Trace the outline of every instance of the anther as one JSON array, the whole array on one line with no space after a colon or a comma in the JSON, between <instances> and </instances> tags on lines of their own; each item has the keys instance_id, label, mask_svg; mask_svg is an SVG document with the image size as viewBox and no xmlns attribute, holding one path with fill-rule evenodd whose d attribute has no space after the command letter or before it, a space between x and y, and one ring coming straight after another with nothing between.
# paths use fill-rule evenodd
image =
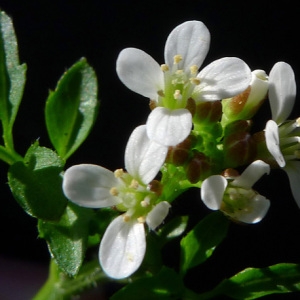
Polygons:
<instances>
[{"instance_id":1,"label":"anther","mask_svg":"<svg viewBox=\"0 0 300 300\"><path fill-rule=\"evenodd\" d=\"M190 67L190 71L192 75L196 75L198 71L198 66L197 65L193 65Z\"/></svg>"},{"instance_id":2,"label":"anther","mask_svg":"<svg viewBox=\"0 0 300 300\"><path fill-rule=\"evenodd\" d=\"M122 177L124 173L123 169L116 169L114 172L115 177L118 178Z\"/></svg>"},{"instance_id":3,"label":"anther","mask_svg":"<svg viewBox=\"0 0 300 300\"><path fill-rule=\"evenodd\" d=\"M150 204L150 197L145 197L144 200L143 199L140 203L143 208L144 206L144 208L149 206Z\"/></svg>"},{"instance_id":4,"label":"anther","mask_svg":"<svg viewBox=\"0 0 300 300\"><path fill-rule=\"evenodd\" d=\"M109 193L113 196L118 196L119 192L117 188L116 187L112 187L109 192L111 192Z\"/></svg>"},{"instance_id":5,"label":"anther","mask_svg":"<svg viewBox=\"0 0 300 300\"><path fill-rule=\"evenodd\" d=\"M178 64L181 60L182 62L182 58L183 59L181 55L177 54L179 55L175 55L174 58L174 64Z\"/></svg>"},{"instance_id":6,"label":"anther","mask_svg":"<svg viewBox=\"0 0 300 300\"><path fill-rule=\"evenodd\" d=\"M162 90L158 90L160 91L157 91L157 94L161 97L165 97L165 95L163 91Z\"/></svg>"},{"instance_id":7,"label":"anther","mask_svg":"<svg viewBox=\"0 0 300 300\"><path fill-rule=\"evenodd\" d=\"M142 217L138 217L137 220L139 223L145 223L146 219L144 216L140 216Z\"/></svg>"},{"instance_id":8,"label":"anther","mask_svg":"<svg viewBox=\"0 0 300 300\"><path fill-rule=\"evenodd\" d=\"M132 180L129 187L135 189L137 189L139 185L138 181L134 179L132 179Z\"/></svg>"},{"instance_id":9,"label":"anther","mask_svg":"<svg viewBox=\"0 0 300 300\"><path fill-rule=\"evenodd\" d=\"M164 73L165 72L169 71L169 66L167 64L163 64L161 65L161 69Z\"/></svg>"},{"instance_id":10,"label":"anther","mask_svg":"<svg viewBox=\"0 0 300 300\"><path fill-rule=\"evenodd\" d=\"M190 82L195 85L199 85L200 83L200 79L198 78L190 78Z\"/></svg>"},{"instance_id":11,"label":"anther","mask_svg":"<svg viewBox=\"0 0 300 300\"><path fill-rule=\"evenodd\" d=\"M125 222L129 222L131 218L129 215L125 214L123 216L123 221Z\"/></svg>"}]
</instances>

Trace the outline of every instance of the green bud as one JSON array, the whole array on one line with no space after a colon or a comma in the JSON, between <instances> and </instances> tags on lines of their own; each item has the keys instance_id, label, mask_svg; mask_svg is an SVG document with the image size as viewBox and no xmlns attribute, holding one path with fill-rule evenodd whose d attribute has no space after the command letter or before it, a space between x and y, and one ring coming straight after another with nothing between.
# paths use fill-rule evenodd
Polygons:
<instances>
[{"instance_id":1,"label":"green bud","mask_svg":"<svg viewBox=\"0 0 300 300\"><path fill-rule=\"evenodd\" d=\"M224 128L228 124L236 120L247 120L252 118L260 107L266 98L268 90L268 77L263 70L256 70L252 72L252 80L248 88L243 92L235 97L222 100L223 112L222 120L221 122Z\"/></svg>"}]
</instances>

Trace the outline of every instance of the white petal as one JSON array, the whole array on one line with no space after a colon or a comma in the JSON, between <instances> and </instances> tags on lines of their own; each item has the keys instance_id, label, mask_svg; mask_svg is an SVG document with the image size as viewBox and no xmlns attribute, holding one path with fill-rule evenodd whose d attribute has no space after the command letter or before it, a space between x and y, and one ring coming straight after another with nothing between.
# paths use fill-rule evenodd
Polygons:
<instances>
[{"instance_id":1,"label":"white petal","mask_svg":"<svg viewBox=\"0 0 300 300\"><path fill-rule=\"evenodd\" d=\"M239 58L231 57L226 57L215 61L210 64L203 69L197 76L200 80L200 84L196 87L194 91L193 96L196 100L205 100L209 101L220 100L225 98L229 98L238 94L244 91L249 85L251 81L252 77L251 71L247 64Z\"/></svg>"},{"instance_id":2,"label":"white petal","mask_svg":"<svg viewBox=\"0 0 300 300\"><path fill-rule=\"evenodd\" d=\"M63 191L66 197L73 202L81 206L93 208L98 208L112 206L117 204L121 202L120 198L115 197L110 194L110 189L115 186L119 186L119 182L111 171L104 168L100 166L89 164L79 164L71 167L65 171L63 178Z\"/></svg>"},{"instance_id":3,"label":"white petal","mask_svg":"<svg viewBox=\"0 0 300 300\"><path fill-rule=\"evenodd\" d=\"M263 196L259 194L257 194L254 198L250 199L251 203L248 204L250 205L245 212L244 210L239 211L237 210L232 217L237 220L246 223L251 224L256 223L262 220L265 216L269 209L270 205L270 201Z\"/></svg>"},{"instance_id":4,"label":"white petal","mask_svg":"<svg viewBox=\"0 0 300 300\"><path fill-rule=\"evenodd\" d=\"M278 126L275 121L271 120L269 120L266 125L265 132L266 144L269 151L276 161L280 167L284 167L285 165L285 160L281 152L280 147L279 131Z\"/></svg>"},{"instance_id":5,"label":"white petal","mask_svg":"<svg viewBox=\"0 0 300 300\"><path fill-rule=\"evenodd\" d=\"M186 109L180 109L172 110L162 107L157 107L149 114L146 125L147 127L147 133L150 139L156 141L156 142L166 146L174 146L181 142L189 135L192 128L192 116L190 112Z\"/></svg>"},{"instance_id":6,"label":"white petal","mask_svg":"<svg viewBox=\"0 0 300 300\"><path fill-rule=\"evenodd\" d=\"M168 151L168 147L162 145L150 140L147 135L146 129L146 125L142 125L134 129L128 141L125 152L125 167L128 172L135 178L141 180L143 183L147 184L156 176L163 164L165 160Z\"/></svg>"},{"instance_id":7,"label":"white petal","mask_svg":"<svg viewBox=\"0 0 300 300\"><path fill-rule=\"evenodd\" d=\"M271 109L272 115L272 119L278 124L280 124L287 119L291 112L293 108L295 100L296 94L296 84L293 70L289 64L282 62L277 62L273 67L269 75L269 98Z\"/></svg>"},{"instance_id":8,"label":"white petal","mask_svg":"<svg viewBox=\"0 0 300 300\"><path fill-rule=\"evenodd\" d=\"M222 176L218 175L212 175L203 181L201 188L201 198L205 205L209 208L213 210L218 210L220 207L223 197L226 188L228 183L226 179Z\"/></svg>"},{"instance_id":9,"label":"white petal","mask_svg":"<svg viewBox=\"0 0 300 300\"><path fill-rule=\"evenodd\" d=\"M286 172L289 178L290 185L293 196L296 201L296 202L300 209L300 161L288 161L284 169Z\"/></svg>"},{"instance_id":10,"label":"white petal","mask_svg":"<svg viewBox=\"0 0 300 300\"><path fill-rule=\"evenodd\" d=\"M168 215L169 209L171 206L168 202L164 201L159 203L148 213L148 214L146 218L146 222L151 229L153 230L159 226L163 221L166 217Z\"/></svg>"},{"instance_id":11,"label":"white petal","mask_svg":"<svg viewBox=\"0 0 300 300\"><path fill-rule=\"evenodd\" d=\"M189 71L189 67L193 65L201 66L208 52L210 44L210 34L206 26L202 22L198 21L188 21L181 24L175 28L170 34L167 39L165 47L165 62L171 67L173 64L173 59L175 55L181 55L183 58L182 62L179 65L179 69L183 69L185 71Z\"/></svg>"},{"instance_id":12,"label":"white petal","mask_svg":"<svg viewBox=\"0 0 300 300\"><path fill-rule=\"evenodd\" d=\"M159 64L149 55L143 51L135 48L127 48L122 50L118 56L116 70L117 68L117 73L121 81L130 89L139 94L154 100L157 98L157 92L164 89L164 77Z\"/></svg>"},{"instance_id":13,"label":"white petal","mask_svg":"<svg viewBox=\"0 0 300 300\"><path fill-rule=\"evenodd\" d=\"M140 266L144 258L146 247L144 224L130 221L129 222L125 222L122 215L113 220L109 225L105 232L100 244L99 255L100 263L103 270L108 276L117 279L126 278L135 272Z\"/></svg>"},{"instance_id":14,"label":"white petal","mask_svg":"<svg viewBox=\"0 0 300 300\"><path fill-rule=\"evenodd\" d=\"M252 162L244 171L241 175L231 182L231 185L241 187L246 189L250 189L254 184L256 182L265 174L269 174L270 170L270 166L266 163L260 160L255 160L257 161Z\"/></svg>"}]
</instances>

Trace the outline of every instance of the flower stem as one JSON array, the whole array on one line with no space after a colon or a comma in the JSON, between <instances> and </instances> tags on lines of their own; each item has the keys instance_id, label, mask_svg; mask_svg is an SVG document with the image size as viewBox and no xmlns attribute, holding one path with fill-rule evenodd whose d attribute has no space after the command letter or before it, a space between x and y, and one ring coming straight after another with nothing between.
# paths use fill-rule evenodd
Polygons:
<instances>
[{"instance_id":1,"label":"flower stem","mask_svg":"<svg viewBox=\"0 0 300 300\"><path fill-rule=\"evenodd\" d=\"M78 275L72 278L61 272L58 267L54 260L51 260L50 265L49 276L46 282L32 300L69 300L76 295L78 295L83 292L96 286L96 284L107 282L109 280L99 267L99 262L95 260L85 264Z\"/></svg>"},{"instance_id":2,"label":"flower stem","mask_svg":"<svg viewBox=\"0 0 300 300\"><path fill-rule=\"evenodd\" d=\"M13 150L9 150L3 146L0 145L0 160L4 161L5 162L10 165L11 165L17 161L21 161L23 160L22 156L21 156Z\"/></svg>"}]
</instances>

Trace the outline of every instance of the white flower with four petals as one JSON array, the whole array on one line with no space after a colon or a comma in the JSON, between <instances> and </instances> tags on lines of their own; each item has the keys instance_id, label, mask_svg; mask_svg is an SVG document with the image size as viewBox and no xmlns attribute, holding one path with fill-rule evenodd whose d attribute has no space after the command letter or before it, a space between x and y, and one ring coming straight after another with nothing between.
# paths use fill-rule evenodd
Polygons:
<instances>
[{"instance_id":1,"label":"white flower with four petals","mask_svg":"<svg viewBox=\"0 0 300 300\"><path fill-rule=\"evenodd\" d=\"M153 230L162 223L169 211L170 205L167 201L163 201L156 204L157 197L156 193L150 190L148 185L156 176L165 160L168 148L149 140L146 133L145 124L136 128L130 136L125 152L125 166L127 173L120 169L113 172L100 166L88 164L75 165L66 170L63 177L63 190L65 195L71 201L83 207L98 208L115 206L119 210L125 213L115 218L109 225L101 241L99 252L99 257L100 263L105 273L109 276L116 279L124 278L129 276L137 270L141 264L144 257L146 248L145 229L144 222Z\"/></svg>"},{"instance_id":2,"label":"white flower with four petals","mask_svg":"<svg viewBox=\"0 0 300 300\"><path fill-rule=\"evenodd\" d=\"M192 128L192 116L187 107L189 101L213 101L234 96L245 90L251 81L251 72L247 64L237 57L227 57L216 60L197 73L206 56L210 45L210 34L206 26L201 21L188 21L179 25L171 32L166 41L164 55L166 63L160 66L152 57L140 49L128 48L122 50L117 59L117 73L122 82L130 89L148 98L153 102L155 107L150 114L147 120L147 133L150 139L167 146L174 146L183 141L189 134Z\"/></svg>"}]
</instances>

